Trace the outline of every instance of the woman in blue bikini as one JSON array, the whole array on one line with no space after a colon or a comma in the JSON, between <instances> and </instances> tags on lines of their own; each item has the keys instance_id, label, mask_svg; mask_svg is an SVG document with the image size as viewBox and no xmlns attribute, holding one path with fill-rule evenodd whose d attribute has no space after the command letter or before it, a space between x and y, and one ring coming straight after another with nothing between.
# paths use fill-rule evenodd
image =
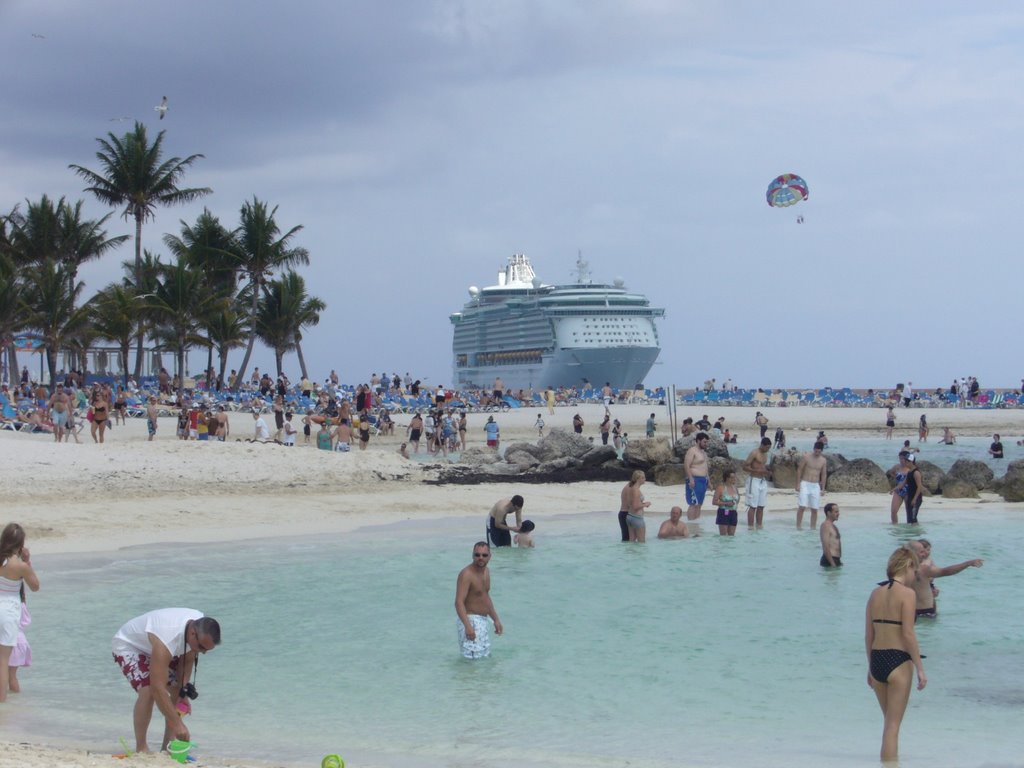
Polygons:
<instances>
[{"instance_id":1,"label":"woman in blue bikini","mask_svg":"<svg viewBox=\"0 0 1024 768\"><path fill-rule=\"evenodd\" d=\"M913 669L917 670L918 690L923 690L927 682L914 629L916 600L914 589L910 586L917 577L919 562L917 555L909 547L903 546L896 550L889 559L887 567L887 579L874 589L867 604L865 627L865 642L869 665L867 681L875 693L884 717L883 735L880 755L883 762L897 760L899 731L908 702L913 681Z\"/></svg>"},{"instance_id":2,"label":"woman in blue bikini","mask_svg":"<svg viewBox=\"0 0 1024 768\"><path fill-rule=\"evenodd\" d=\"M902 455L897 465L893 468L895 484L890 493L892 497L890 508L891 524L896 525L899 521L898 514L900 509L904 504L907 492L907 477L908 473Z\"/></svg>"}]
</instances>

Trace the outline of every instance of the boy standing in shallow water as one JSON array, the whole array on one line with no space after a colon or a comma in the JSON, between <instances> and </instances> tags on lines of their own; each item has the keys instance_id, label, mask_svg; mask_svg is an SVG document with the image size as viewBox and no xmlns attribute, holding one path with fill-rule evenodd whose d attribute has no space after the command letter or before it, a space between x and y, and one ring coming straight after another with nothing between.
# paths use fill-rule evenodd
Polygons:
<instances>
[{"instance_id":1,"label":"boy standing in shallow water","mask_svg":"<svg viewBox=\"0 0 1024 768\"><path fill-rule=\"evenodd\" d=\"M535 524L530 520L524 520L521 525L519 531L514 538L515 546L522 548L534 548L534 543L532 533L535 528Z\"/></svg>"}]
</instances>

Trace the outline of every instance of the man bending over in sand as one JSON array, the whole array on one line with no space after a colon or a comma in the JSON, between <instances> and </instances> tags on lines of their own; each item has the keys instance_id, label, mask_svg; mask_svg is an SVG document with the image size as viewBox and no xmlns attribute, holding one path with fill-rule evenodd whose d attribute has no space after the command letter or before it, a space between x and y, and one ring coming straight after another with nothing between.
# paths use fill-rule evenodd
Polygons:
<instances>
[{"instance_id":1,"label":"man bending over in sand","mask_svg":"<svg viewBox=\"0 0 1024 768\"><path fill-rule=\"evenodd\" d=\"M166 608L152 611L135 618L123 625L114 636L112 646L114 659L137 694L133 715L136 751L140 753L149 752L147 734L155 704L166 721L161 749L165 750L170 739L191 740L182 716L190 712L190 700L198 695L190 679L198 666L198 654L204 654L220 644L221 634L219 622L195 610L184 608Z\"/></svg>"},{"instance_id":2,"label":"man bending over in sand","mask_svg":"<svg viewBox=\"0 0 1024 768\"><path fill-rule=\"evenodd\" d=\"M485 658L490 655L490 643L488 617L493 621L495 633L499 635L503 634L503 627L489 595L490 585L490 575L488 564L491 554L489 544L481 541L473 546L473 562L461 570L458 576L455 606L459 621L458 631L461 653L467 659Z\"/></svg>"}]
</instances>

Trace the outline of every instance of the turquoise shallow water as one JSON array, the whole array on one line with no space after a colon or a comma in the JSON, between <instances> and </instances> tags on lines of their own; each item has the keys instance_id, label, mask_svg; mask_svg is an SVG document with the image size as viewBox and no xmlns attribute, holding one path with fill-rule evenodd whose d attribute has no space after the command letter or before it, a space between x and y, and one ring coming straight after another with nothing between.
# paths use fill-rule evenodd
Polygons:
<instances>
[{"instance_id":1,"label":"turquoise shallow water","mask_svg":"<svg viewBox=\"0 0 1024 768\"><path fill-rule=\"evenodd\" d=\"M537 550L498 550L492 564L493 597L506 628L490 660L467 662L458 655L453 604L455 579L482 527L478 520L455 520L366 529L342 538L135 549L109 556L37 558L45 590L31 597L36 665L23 673L25 693L2 713L5 738L63 739L117 752L119 736L130 737L133 695L110 658L109 640L122 621L156 606L187 605L219 617L224 627L224 645L201 660L195 716L189 719L198 753L316 764L325 753L338 752L352 765L519 767L650 765L860 766L876 762L882 717L864 678L863 607L873 583L884 576L884 560L909 530L841 518L846 568L829 574L818 567L817 533L774 521L762 531L720 539L706 519L701 540L621 545L614 514L594 513L539 520ZM963 766L1020 762L1019 740L1007 730L1024 722L1024 626L1015 577L1024 529L1014 513L982 515L951 510L931 517L918 533L932 539L940 565L983 556L987 565L941 581L940 619L918 627L930 686L912 697L901 742L904 766Z\"/></svg>"}]
</instances>

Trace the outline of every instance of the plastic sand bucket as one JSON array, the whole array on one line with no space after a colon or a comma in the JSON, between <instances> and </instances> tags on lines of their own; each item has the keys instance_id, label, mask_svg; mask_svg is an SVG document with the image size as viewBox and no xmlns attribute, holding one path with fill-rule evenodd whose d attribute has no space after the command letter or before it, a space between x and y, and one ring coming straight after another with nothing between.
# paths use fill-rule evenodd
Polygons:
<instances>
[{"instance_id":1,"label":"plastic sand bucket","mask_svg":"<svg viewBox=\"0 0 1024 768\"><path fill-rule=\"evenodd\" d=\"M189 751L195 746L190 742L186 741L174 740L169 743L167 749L171 758L180 763L187 763Z\"/></svg>"}]
</instances>

